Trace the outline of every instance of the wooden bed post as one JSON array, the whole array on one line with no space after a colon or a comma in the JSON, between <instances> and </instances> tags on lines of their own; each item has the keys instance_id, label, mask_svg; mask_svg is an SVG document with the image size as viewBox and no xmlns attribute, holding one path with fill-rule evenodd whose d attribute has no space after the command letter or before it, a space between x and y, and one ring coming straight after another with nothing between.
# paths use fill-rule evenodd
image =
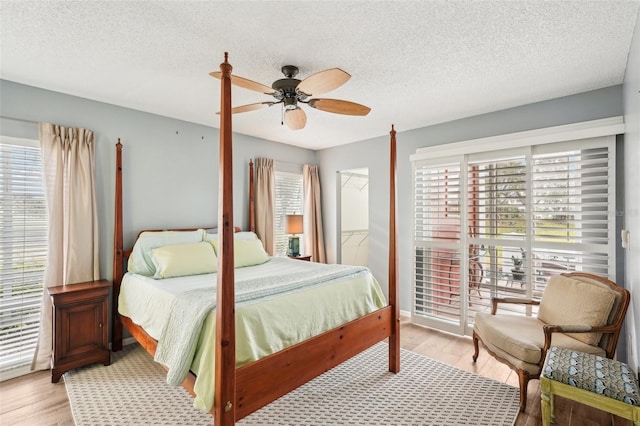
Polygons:
<instances>
[{"instance_id":1,"label":"wooden bed post","mask_svg":"<svg viewBox=\"0 0 640 426\"><path fill-rule=\"evenodd\" d=\"M251 232L255 232L255 192L254 169L254 164L251 158L249 164L249 220L250 228L249 228Z\"/></svg>"},{"instance_id":2,"label":"wooden bed post","mask_svg":"<svg viewBox=\"0 0 640 426\"><path fill-rule=\"evenodd\" d=\"M221 79L221 99L219 157L219 205L218 224L219 230L216 317L215 364L214 425L219 426L235 425L236 409L236 389L235 376L236 372L235 351L235 319L234 315L235 303L233 199L232 146L231 93L231 75L232 67L228 62L228 52L224 53L224 62L219 66L222 72Z\"/></svg>"},{"instance_id":3,"label":"wooden bed post","mask_svg":"<svg viewBox=\"0 0 640 426\"><path fill-rule=\"evenodd\" d=\"M397 282L396 151L395 128L391 128L390 161L389 281L389 301L388 305L299 343L236 369L234 238L233 205L231 84L231 68L226 51L219 76L217 72L210 75L221 79L221 91L219 164L218 260L215 338L214 397L212 412L216 426L227 426L311 380L384 339L389 339L389 371L396 373L400 368L399 290ZM134 338L151 354L155 353L157 341L128 317L117 313L118 299L124 271L124 259L132 252L123 248L122 145L119 139L116 148L116 167L113 278L113 351L122 349L122 326L126 327ZM251 229L255 230L254 187L254 169L250 162L250 215ZM190 371L182 384L195 397L195 375Z\"/></svg>"},{"instance_id":4,"label":"wooden bed post","mask_svg":"<svg viewBox=\"0 0 640 426\"><path fill-rule=\"evenodd\" d=\"M123 241L123 222L122 199L122 145L119 137L116 146L115 195L114 230L113 272L112 279L113 283L112 296L112 316L113 320L112 329L112 350L115 352L121 350L123 337L122 332L122 325L118 311L118 299L120 287L123 275L123 258L124 254Z\"/></svg>"},{"instance_id":5,"label":"wooden bed post","mask_svg":"<svg viewBox=\"0 0 640 426\"><path fill-rule=\"evenodd\" d=\"M397 282L397 232L396 228L397 224L396 213L396 132L393 125L390 134L390 199L389 222L389 272L388 281L389 303L392 309L392 324L391 333L389 339L389 371L396 373L400 371L400 351L399 298Z\"/></svg>"}]
</instances>

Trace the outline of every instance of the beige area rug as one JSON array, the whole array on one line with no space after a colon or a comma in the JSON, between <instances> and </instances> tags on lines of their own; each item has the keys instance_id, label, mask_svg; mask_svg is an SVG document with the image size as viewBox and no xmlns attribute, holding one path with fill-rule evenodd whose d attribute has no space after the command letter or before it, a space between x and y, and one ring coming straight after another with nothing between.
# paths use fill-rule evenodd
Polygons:
<instances>
[{"instance_id":1,"label":"beige area rug","mask_svg":"<svg viewBox=\"0 0 640 426\"><path fill-rule=\"evenodd\" d=\"M388 373L388 353L386 343L380 343L241 420L238 424L247 425L450 425L513 425L518 413L519 389L490 379L483 378L405 350L401 351L401 373ZM108 368L98 364L67 372L64 378L76 425L200 425L213 424L212 416L192 408L192 398L183 388L166 385L164 370L136 343L112 355L112 363Z\"/></svg>"}]
</instances>

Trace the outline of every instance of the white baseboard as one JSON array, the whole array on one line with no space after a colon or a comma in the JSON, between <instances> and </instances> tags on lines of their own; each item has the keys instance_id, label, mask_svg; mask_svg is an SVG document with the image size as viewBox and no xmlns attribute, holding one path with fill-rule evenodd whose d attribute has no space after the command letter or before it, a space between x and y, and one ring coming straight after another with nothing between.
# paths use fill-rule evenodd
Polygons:
<instances>
[{"instance_id":1,"label":"white baseboard","mask_svg":"<svg viewBox=\"0 0 640 426\"><path fill-rule=\"evenodd\" d=\"M129 338L124 338L122 343L124 347L125 346L137 343L137 341L132 337L127 337ZM109 349L112 350L113 350L113 344L111 341L109 344Z\"/></svg>"},{"instance_id":2,"label":"white baseboard","mask_svg":"<svg viewBox=\"0 0 640 426\"><path fill-rule=\"evenodd\" d=\"M0 372L0 382L1 382L35 372L31 370L31 364L23 366L13 368Z\"/></svg>"},{"instance_id":3,"label":"white baseboard","mask_svg":"<svg viewBox=\"0 0 640 426\"><path fill-rule=\"evenodd\" d=\"M123 340L123 346L125 346L137 343L137 342L134 337L129 337L124 339Z\"/></svg>"}]
</instances>

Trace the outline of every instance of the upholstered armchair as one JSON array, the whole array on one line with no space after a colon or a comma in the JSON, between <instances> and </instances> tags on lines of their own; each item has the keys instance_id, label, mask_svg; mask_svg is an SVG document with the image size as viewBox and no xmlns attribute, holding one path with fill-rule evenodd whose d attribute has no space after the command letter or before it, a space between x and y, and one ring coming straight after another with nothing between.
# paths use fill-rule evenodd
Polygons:
<instances>
[{"instance_id":1,"label":"upholstered armchair","mask_svg":"<svg viewBox=\"0 0 640 426\"><path fill-rule=\"evenodd\" d=\"M526 406L528 381L539 378L546 354L551 345L610 358L614 357L619 335L630 300L629 292L608 279L587 273L574 272L555 275L550 278L540 301L516 298L493 298L492 313L476 313L473 335L474 352L473 361L477 360L479 352L478 342L482 342L487 351L498 360L506 364L518 374L520 389L520 411L524 412ZM498 312L499 304L514 304L539 305L537 317L529 317Z\"/></svg>"}]
</instances>

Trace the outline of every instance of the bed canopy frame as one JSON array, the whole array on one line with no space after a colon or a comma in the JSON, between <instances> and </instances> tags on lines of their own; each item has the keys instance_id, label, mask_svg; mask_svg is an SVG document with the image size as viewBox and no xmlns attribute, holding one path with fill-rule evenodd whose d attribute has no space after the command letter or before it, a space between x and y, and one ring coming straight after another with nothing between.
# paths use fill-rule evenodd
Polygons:
<instances>
[{"instance_id":1,"label":"bed canopy frame","mask_svg":"<svg viewBox=\"0 0 640 426\"><path fill-rule=\"evenodd\" d=\"M253 412L384 339L389 338L389 371L396 373L400 371L399 294L397 283L396 194L396 133L392 124L390 134L390 181L388 305L369 314L244 366L236 369L235 350L235 332L234 245L232 165L231 76L232 67L225 52L221 70L221 97L219 159L219 195L218 230L219 236L217 286L214 405L211 411L216 426L232 425L238 420ZM155 353L157 342L129 318L118 314L118 298L124 270L124 262L132 250L125 250L123 244L122 185L122 145L119 139L116 148L116 174L114 230L113 293L113 330L112 347L115 352L122 349L123 325L140 344L151 354ZM253 172L250 166L250 189L249 214L252 231L255 226ZM195 376L190 372L182 385L194 396Z\"/></svg>"}]
</instances>

